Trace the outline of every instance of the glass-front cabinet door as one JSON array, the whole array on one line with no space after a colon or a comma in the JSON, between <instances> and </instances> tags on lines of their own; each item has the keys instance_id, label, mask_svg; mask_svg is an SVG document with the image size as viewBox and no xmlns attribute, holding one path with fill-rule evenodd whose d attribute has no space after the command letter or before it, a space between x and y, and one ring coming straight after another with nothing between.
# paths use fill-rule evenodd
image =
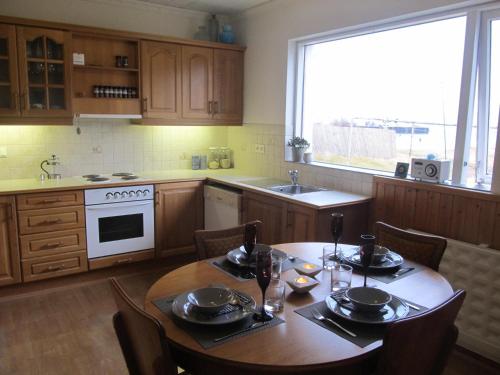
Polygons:
<instances>
[{"instance_id":1,"label":"glass-front cabinet door","mask_svg":"<svg viewBox=\"0 0 500 375\"><path fill-rule=\"evenodd\" d=\"M18 27L17 32L19 57L20 61L19 67L20 87L20 105L22 116L39 117L48 117L71 116L71 36L70 32L24 27Z\"/></svg>"},{"instance_id":2,"label":"glass-front cabinet door","mask_svg":"<svg viewBox=\"0 0 500 375\"><path fill-rule=\"evenodd\" d=\"M15 26L0 24L0 117L17 117L20 115L18 82L17 67L16 41Z\"/></svg>"}]
</instances>

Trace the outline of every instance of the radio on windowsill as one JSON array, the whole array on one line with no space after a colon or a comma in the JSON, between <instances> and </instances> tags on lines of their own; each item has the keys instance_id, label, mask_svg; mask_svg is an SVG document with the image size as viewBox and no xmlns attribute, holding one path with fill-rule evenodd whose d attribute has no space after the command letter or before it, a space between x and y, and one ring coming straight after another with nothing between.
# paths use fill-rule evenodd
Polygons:
<instances>
[{"instance_id":1,"label":"radio on windowsill","mask_svg":"<svg viewBox=\"0 0 500 375\"><path fill-rule=\"evenodd\" d=\"M429 182L442 183L449 179L451 164L451 160L431 160L425 159L413 158L411 161L411 177L423 181Z\"/></svg>"}]
</instances>

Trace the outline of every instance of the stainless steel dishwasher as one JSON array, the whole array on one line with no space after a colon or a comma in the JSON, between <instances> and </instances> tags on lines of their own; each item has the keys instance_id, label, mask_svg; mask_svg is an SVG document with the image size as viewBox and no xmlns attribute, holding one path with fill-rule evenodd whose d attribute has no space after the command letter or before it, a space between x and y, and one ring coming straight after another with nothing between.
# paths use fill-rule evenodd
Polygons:
<instances>
[{"instance_id":1,"label":"stainless steel dishwasher","mask_svg":"<svg viewBox=\"0 0 500 375\"><path fill-rule=\"evenodd\" d=\"M241 224L241 210L242 192L235 189L224 188L219 185L215 186L207 185L204 188L205 216L205 229L210 230L224 229L236 226Z\"/></svg>"}]
</instances>

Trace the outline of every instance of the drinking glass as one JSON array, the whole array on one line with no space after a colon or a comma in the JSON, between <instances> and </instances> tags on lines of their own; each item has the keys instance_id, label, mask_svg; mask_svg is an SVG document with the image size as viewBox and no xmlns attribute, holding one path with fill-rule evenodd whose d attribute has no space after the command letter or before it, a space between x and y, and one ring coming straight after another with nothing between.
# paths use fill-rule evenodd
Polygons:
<instances>
[{"instance_id":1,"label":"drinking glass","mask_svg":"<svg viewBox=\"0 0 500 375\"><path fill-rule=\"evenodd\" d=\"M284 281L277 279L272 279L268 288L267 293L265 300L265 310L269 312L280 312L283 310L285 294L285 290L286 286Z\"/></svg>"},{"instance_id":2,"label":"drinking glass","mask_svg":"<svg viewBox=\"0 0 500 375\"><path fill-rule=\"evenodd\" d=\"M331 292L335 292L344 289L349 288L351 285L352 276L353 268L350 266L336 262L331 270Z\"/></svg>"},{"instance_id":3,"label":"drinking glass","mask_svg":"<svg viewBox=\"0 0 500 375\"><path fill-rule=\"evenodd\" d=\"M278 257L273 257L272 262L272 279L280 279L282 270L283 258L280 256L276 256Z\"/></svg>"},{"instance_id":4,"label":"drinking glass","mask_svg":"<svg viewBox=\"0 0 500 375\"><path fill-rule=\"evenodd\" d=\"M366 287L367 272L371 263L375 245L375 236L371 235L361 235L360 258L361 263L363 267L364 277L364 287Z\"/></svg>"},{"instance_id":5,"label":"drinking glass","mask_svg":"<svg viewBox=\"0 0 500 375\"><path fill-rule=\"evenodd\" d=\"M247 255L250 259L251 254L253 251L255 247L256 242L257 226L254 224L246 224L245 226L244 243L244 248Z\"/></svg>"},{"instance_id":6,"label":"drinking glass","mask_svg":"<svg viewBox=\"0 0 500 375\"><path fill-rule=\"evenodd\" d=\"M322 256L323 264L323 269L327 270L331 270L333 267L335 262L333 258L335 252L335 248L334 245L327 245L323 247L323 258Z\"/></svg>"},{"instance_id":7,"label":"drinking glass","mask_svg":"<svg viewBox=\"0 0 500 375\"><path fill-rule=\"evenodd\" d=\"M258 284L262 292L262 304L261 313L255 313L254 319L258 321L267 321L273 318L272 314L266 312L265 305L265 294L271 280L272 272L272 251L271 247L265 246L259 246L256 255L256 276Z\"/></svg>"},{"instance_id":8,"label":"drinking glass","mask_svg":"<svg viewBox=\"0 0 500 375\"><path fill-rule=\"evenodd\" d=\"M338 242L340 239L342 235L343 229L343 214L338 212L335 212L331 214L332 219L331 224L331 231L334 243L335 243L335 249L333 258L337 261L339 258L337 255L337 248Z\"/></svg>"}]
</instances>

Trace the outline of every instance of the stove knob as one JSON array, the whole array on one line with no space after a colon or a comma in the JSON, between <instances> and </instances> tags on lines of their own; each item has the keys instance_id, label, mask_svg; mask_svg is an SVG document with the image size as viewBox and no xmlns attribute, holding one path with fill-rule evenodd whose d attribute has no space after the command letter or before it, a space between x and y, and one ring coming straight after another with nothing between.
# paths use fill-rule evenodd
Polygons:
<instances>
[{"instance_id":1,"label":"stove knob","mask_svg":"<svg viewBox=\"0 0 500 375\"><path fill-rule=\"evenodd\" d=\"M106 196L106 200L109 200L113 198L113 194L111 193L107 193Z\"/></svg>"},{"instance_id":2,"label":"stove knob","mask_svg":"<svg viewBox=\"0 0 500 375\"><path fill-rule=\"evenodd\" d=\"M136 194L135 191L130 191L128 194L130 195L128 196L132 198L135 197Z\"/></svg>"},{"instance_id":3,"label":"stove knob","mask_svg":"<svg viewBox=\"0 0 500 375\"><path fill-rule=\"evenodd\" d=\"M121 197L120 193L116 192L115 192L113 196L114 196L114 199L119 199Z\"/></svg>"},{"instance_id":4,"label":"stove knob","mask_svg":"<svg viewBox=\"0 0 500 375\"><path fill-rule=\"evenodd\" d=\"M141 197L143 193L141 190L138 190L136 191L137 197Z\"/></svg>"},{"instance_id":5,"label":"stove knob","mask_svg":"<svg viewBox=\"0 0 500 375\"><path fill-rule=\"evenodd\" d=\"M122 192L121 195L122 198L127 198L129 195L129 193L127 192Z\"/></svg>"},{"instance_id":6,"label":"stove knob","mask_svg":"<svg viewBox=\"0 0 500 375\"><path fill-rule=\"evenodd\" d=\"M146 196L150 194L150 191L147 189L146 189L143 191L144 195L145 196Z\"/></svg>"}]
</instances>

